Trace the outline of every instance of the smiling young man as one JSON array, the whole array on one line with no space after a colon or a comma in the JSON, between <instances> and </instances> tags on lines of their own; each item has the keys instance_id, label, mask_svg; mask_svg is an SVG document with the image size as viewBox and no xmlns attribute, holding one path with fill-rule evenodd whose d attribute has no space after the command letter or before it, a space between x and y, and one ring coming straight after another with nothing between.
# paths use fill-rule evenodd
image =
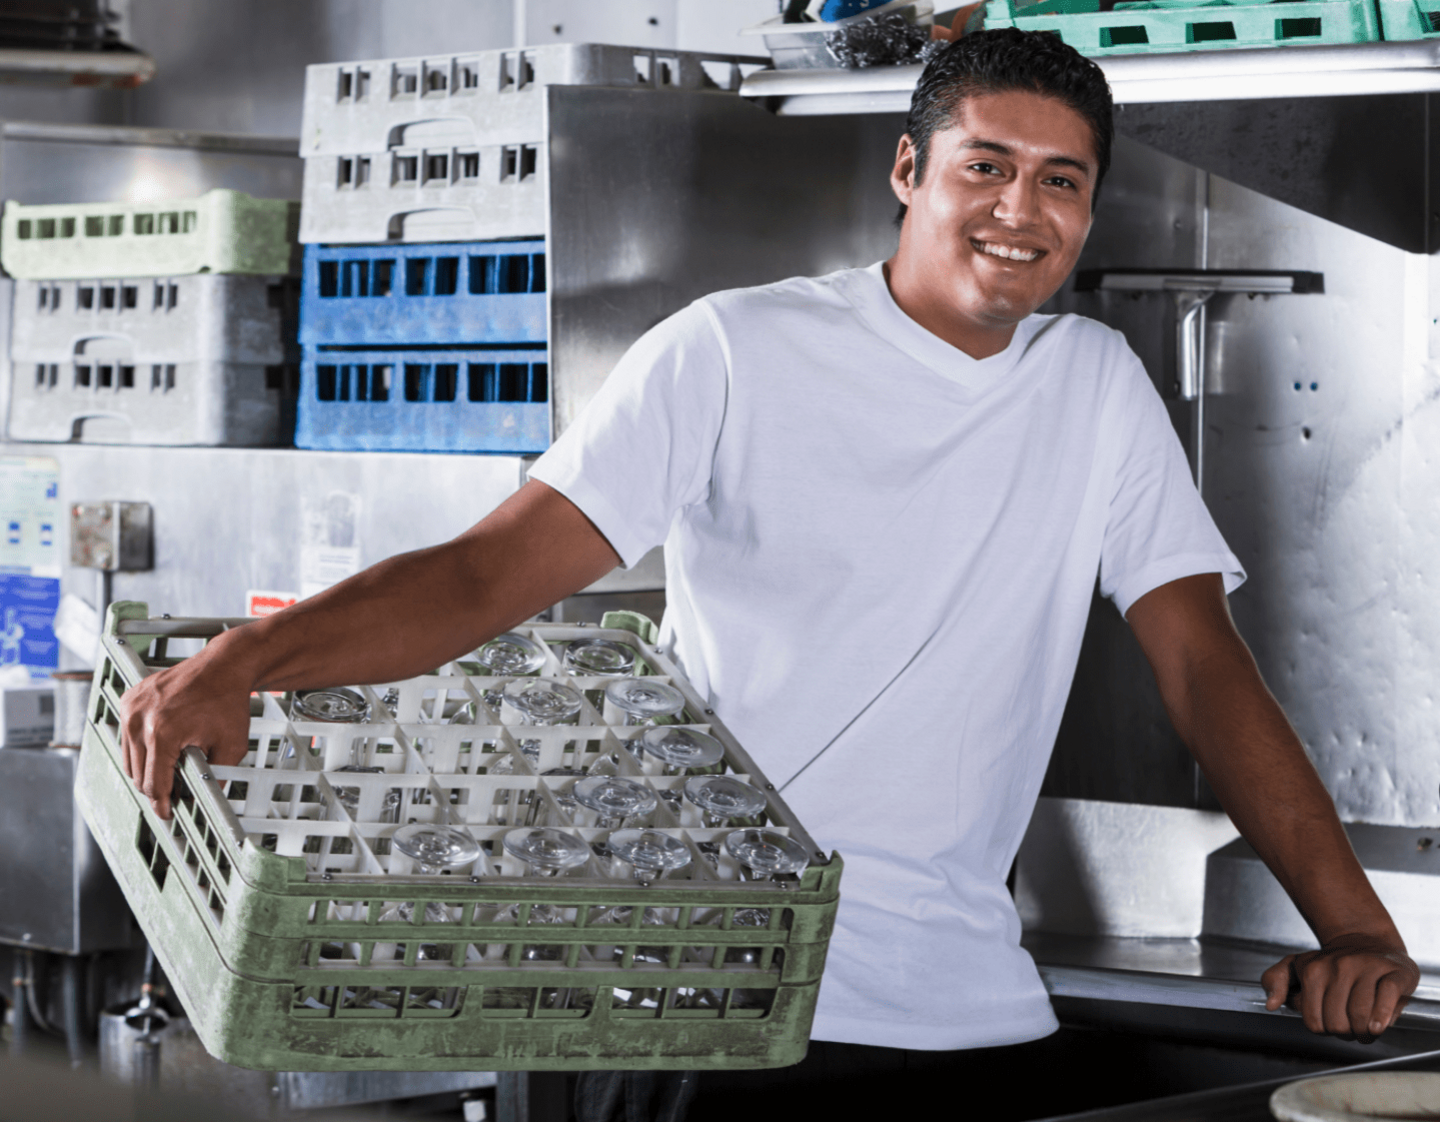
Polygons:
<instances>
[{"instance_id":1,"label":"smiling young man","mask_svg":"<svg viewBox=\"0 0 1440 1122\"><path fill-rule=\"evenodd\" d=\"M1224 594L1244 577L1197 496L1162 402L1121 335L1089 319L1034 314L1071 271L1083 246L1111 148L1110 98L1100 70L1052 37L1005 30L960 39L926 67L891 177L905 211L897 254L885 264L709 296L663 323L634 345L577 423L541 458L521 492L455 542L389 560L291 609L230 633L127 695L125 743L130 772L167 813L170 769L182 745L197 744L222 763L243 757L249 691L393 680L454 658L661 542L666 546L668 608L660 639L772 777L820 844L846 857L844 890L815 1022L815 1039L861 1047L842 1063L892 1073L913 1066L916 1053L1017 1045L1057 1027L1004 883L1038 794L1074 671L1096 575L1147 651L1171 715L1236 823L1278 875L1318 934L1323 950L1279 963L1264 979L1277 1007L1297 968L1306 1023L1314 1030L1372 1035L1389 1025L1419 974L1350 850L1328 797L1230 622ZM384 631L385 645L354 641Z\"/></svg>"}]
</instances>

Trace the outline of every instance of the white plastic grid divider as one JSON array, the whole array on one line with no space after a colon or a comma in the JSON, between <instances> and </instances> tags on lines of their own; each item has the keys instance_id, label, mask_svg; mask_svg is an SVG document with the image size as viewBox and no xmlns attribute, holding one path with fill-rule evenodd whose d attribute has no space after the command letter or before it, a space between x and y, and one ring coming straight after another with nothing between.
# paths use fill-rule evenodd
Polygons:
<instances>
[{"instance_id":1,"label":"white plastic grid divider","mask_svg":"<svg viewBox=\"0 0 1440 1122\"><path fill-rule=\"evenodd\" d=\"M387 713L386 693L394 707L393 719L357 724L290 719L276 696L261 695L251 721L251 749L238 767L210 767L212 781L226 790L225 805L246 837L282 855L305 857L310 880L376 876L432 885L432 878L415 876L402 856L391 853L387 841L398 827L413 821L439 822L468 830L485 852L467 876L546 883L529 877L499 843L507 831L540 817L593 843L603 841L611 831L596 828L591 811L568 812L554 795L577 777L540 774L553 767L585 768L609 755L618 774L659 792L677 792L688 776L663 776L660 763L624 749L647 728L612 724L595 704L613 677L575 677L563 670L560 653L567 642L605 637L633 647L638 671L680 689L686 705L675 725L714 735L726 748L725 760L715 770L755 784L768 796L765 828L796 837L813 853L820 853L769 783L665 655L628 632L561 625L534 625L515 629L545 649L545 664L527 677L556 679L576 687L583 700L574 724L527 726L511 706L493 707L486 698L516 678L468 673L479 666L463 658L416 679L358 686L374 713ZM722 843L730 828L704 828L699 811L682 798L678 817L668 800L659 797L646 826L680 837L699 859L666 878L665 884L738 880L737 865L723 851L706 861L701 845ZM594 859L564 879L612 883L624 879ZM337 794L344 787L360 793L354 818ZM339 771L354 760L386 769L380 773ZM197 621L170 620L163 629L182 635ZM539 749L533 764L519 748L522 739ZM345 838L352 843L337 854L324 838ZM399 791L399 805L386 814L385 795ZM142 624L150 633L161 629L160 620ZM164 637L160 637L156 655L163 659Z\"/></svg>"}]
</instances>

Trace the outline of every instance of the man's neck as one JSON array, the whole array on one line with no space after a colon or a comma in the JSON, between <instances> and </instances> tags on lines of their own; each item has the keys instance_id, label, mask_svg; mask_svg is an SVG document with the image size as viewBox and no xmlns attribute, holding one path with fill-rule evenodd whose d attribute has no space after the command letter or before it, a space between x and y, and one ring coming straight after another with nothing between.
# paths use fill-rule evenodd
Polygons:
<instances>
[{"instance_id":1,"label":"man's neck","mask_svg":"<svg viewBox=\"0 0 1440 1122\"><path fill-rule=\"evenodd\" d=\"M915 270L907 268L902 254L898 253L883 265L884 276L893 300L902 312L927 331L976 360L987 358L1006 350L1018 325L1014 321L991 325L976 323L955 313L953 307L944 300L942 292L938 287L927 283Z\"/></svg>"}]
</instances>

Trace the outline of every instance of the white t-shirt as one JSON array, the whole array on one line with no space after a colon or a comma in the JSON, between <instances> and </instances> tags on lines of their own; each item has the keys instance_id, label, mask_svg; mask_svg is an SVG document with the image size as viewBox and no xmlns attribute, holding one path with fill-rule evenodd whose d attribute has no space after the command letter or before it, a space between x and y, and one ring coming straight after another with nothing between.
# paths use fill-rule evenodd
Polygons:
<instances>
[{"instance_id":1,"label":"white t-shirt","mask_svg":"<svg viewBox=\"0 0 1440 1122\"><path fill-rule=\"evenodd\" d=\"M660 638L822 846L844 856L842 896L812 1034L818 1039L923 1049L989 1046L1039 1038L1057 1026L1004 883L1041 787L1075 667L1096 579L1123 614L1144 592L1183 576L1220 571L1231 590L1245 578L1201 502L1163 404L1120 333L1079 316L1029 316L1004 352L976 361L919 326L894 304L880 265L708 296L662 323L633 345L581 416L529 473L573 500L630 566L656 544L665 543L668 604Z\"/></svg>"}]
</instances>

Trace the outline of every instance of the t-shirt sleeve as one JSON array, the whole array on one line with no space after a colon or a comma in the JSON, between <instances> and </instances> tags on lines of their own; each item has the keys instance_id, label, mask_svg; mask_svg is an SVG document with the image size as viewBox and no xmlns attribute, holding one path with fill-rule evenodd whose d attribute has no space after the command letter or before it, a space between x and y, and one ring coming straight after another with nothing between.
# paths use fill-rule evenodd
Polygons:
<instances>
[{"instance_id":1,"label":"t-shirt sleeve","mask_svg":"<svg viewBox=\"0 0 1440 1122\"><path fill-rule=\"evenodd\" d=\"M1188 576L1213 572L1221 573L1227 594L1244 582L1245 572L1221 535L1194 484L1189 464L1161 399L1134 353L1121 343L1124 369L1117 390L1117 405L1102 435L1118 455L1101 557L1100 591L1113 601L1123 616L1141 596L1161 585Z\"/></svg>"},{"instance_id":2,"label":"t-shirt sleeve","mask_svg":"<svg viewBox=\"0 0 1440 1122\"><path fill-rule=\"evenodd\" d=\"M630 348L576 420L532 467L528 476L557 490L577 506L604 535L627 568L664 541L677 511L708 498L715 450L724 418L727 394L727 362L708 311L699 302L660 323Z\"/></svg>"}]
</instances>

